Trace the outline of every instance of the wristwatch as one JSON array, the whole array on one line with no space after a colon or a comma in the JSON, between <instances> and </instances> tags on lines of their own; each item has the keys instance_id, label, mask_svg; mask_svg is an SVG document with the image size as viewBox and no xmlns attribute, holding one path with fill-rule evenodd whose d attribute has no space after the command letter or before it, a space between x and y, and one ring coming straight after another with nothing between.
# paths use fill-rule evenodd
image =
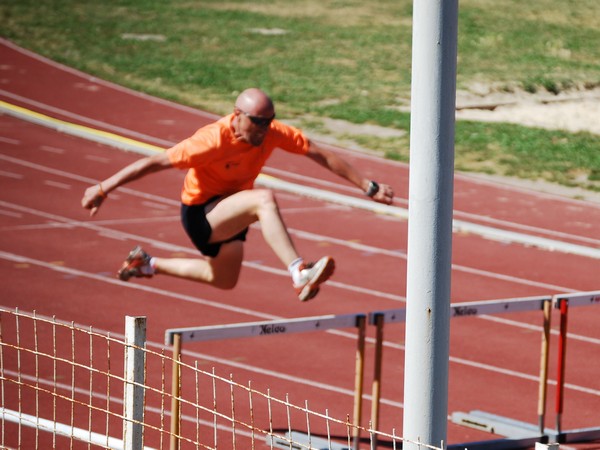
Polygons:
<instances>
[{"instance_id":1,"label":"wristwatch","mask_svg":"<svg viewBox=\"0 0 600 450\"><path fill-rule=\"evenodd\" d=\"M379 184L376 182L371 180L369 183L368 190L367 188L366 194L367 196L372 198L379 190Z\"/></svg>"}]
</instances>

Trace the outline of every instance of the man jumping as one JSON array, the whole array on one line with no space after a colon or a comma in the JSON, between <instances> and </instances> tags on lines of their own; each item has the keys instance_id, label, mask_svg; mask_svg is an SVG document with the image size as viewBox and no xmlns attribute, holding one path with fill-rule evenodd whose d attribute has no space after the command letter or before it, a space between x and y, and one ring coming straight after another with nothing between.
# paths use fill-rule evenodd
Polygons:
<instances>
[{"instance_id":1,"label":"man jumping","mask_svg":"<svg viewBox=\"0 0 600 450\"><path fill-rule=\"evenodd\" d=\"M139 245L131 251L118 273L119 279L126 281L133 277L151 277L155 274L164 274L205 283L224 289L233 289L239 278L243 257L243 246L249 226L258 220L265 240L289 271L299 299L306 302L319 292L319 286L332 275L336 264L331 257L325 256L313 263L305 263L296 250L283 221L273 192L268 189L254 189L254 182L274 149L278 148L295 154L307 156L329 170L356 185L375 201L387 204L392 204L393 192L390 186L377 183L366 178L355 168L336 154L313 143L299 130L275 119L275 107L269 96L260 89L250 88L239 94L232 113L198 130L194 135L162 153L143 158L129 165L98 184L87 188L82 199L82 205L94 216L111 191L141 177L169 168L187 169L181 196L181 219L188 236L205 258L167 258L151 257Z\"/></svg>"}]
</instances>

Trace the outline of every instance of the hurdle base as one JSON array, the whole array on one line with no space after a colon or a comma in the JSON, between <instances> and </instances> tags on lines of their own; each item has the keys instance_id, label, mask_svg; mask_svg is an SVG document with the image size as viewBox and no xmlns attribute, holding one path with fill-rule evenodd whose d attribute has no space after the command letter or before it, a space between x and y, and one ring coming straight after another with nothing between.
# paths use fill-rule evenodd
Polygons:
<instances>
[{"instance_id":1,"label":"hurdle base","mask_svg":"<svg viewBox=\"0 0 600 450\"><path fill-rule=\"evenodd\" d=\"M451 415L451 421L457 424L513 439L524 439L532 437L540 438L544 436L540 434L539 428L535 425L478 410L474 410L468 413L460 412L456 412Z\"/></svg>"},{"instance_id":2,"label":"hurdle base","mask_svg":"<svg viewBox=\"0 0 600 450\"><path fill-rule=\"evenodd\" d=\"M447 450L517 450L534 448L536 444L543 440L539 437L530 437L528 438L514 439L508 438L494 439L490 440L469 442L457 444L451 444L446 447Z\"/></svg>"},{"instance_id":3,"label":"hurdle base","mask_svg":"<svg viewBox=\"0 0 600 450\"><path fill-rule=\"evenodd\" d=\"M276 436L266 436L266 444L275 448L286 449L288 450L292 448L295 449L300 447L289 444L291 442L303 445L303 448L308 448L310 442L310 449L321 450L351 450L351 448L346 445L333 442L330 442L326 439L309 435L305 433L297 431L285 432L285 438L281 438Z\"/></svg>"},{"instance_id":4,"label":"hurdle base","mask_svg":"<svg viewBox=\"0 0 600 450\"><path fill-rule=\"evenodd\" d=\"M456 412L450 416L453 423L499 435L505 437L500 439L449 445L447 450L456 450L468 448L470 450L510 450L534 447L536 443L551 444L579 443L600 440L600 428L584 428L558 432L551 429L545 429L544 434L540 434L540 430L536 425L477 410L468 413Z\"/></svg>"},{"instance_id":5,"label":"hurdle base","mask_svg":"<svg viewBox=\"0 0 600 450\"><path fill-rule=\"evenodd\" d=\"M539 430L534 425L481 411L475 410L468 413L460 412L456 412L451 415L452 422L457 424L505 437L503 438L448 445L447 450L463 450L468 448L470 450L514 450L534 448L537 443L548 443L548 436L540 435Z\"/></svg>"},{"instance_id":6,"label":"hurdle base","mask_svg":"<svg viewBox=\"0 0 600 450\"><path fill-rule=\"evenodd\" d=\"M576 429L565 431L559 433L555 433L552 437L554 442L562 444L569 443L578 443L595 441L600 440L600 428L596 427L592 428L588 428Z\"/></svg>"}]
</instances>

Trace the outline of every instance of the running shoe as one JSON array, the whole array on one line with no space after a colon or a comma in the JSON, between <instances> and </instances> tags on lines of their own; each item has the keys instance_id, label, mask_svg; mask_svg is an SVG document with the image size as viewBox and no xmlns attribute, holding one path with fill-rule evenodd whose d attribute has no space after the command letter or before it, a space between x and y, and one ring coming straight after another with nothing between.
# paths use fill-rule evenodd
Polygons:
<instances>
[{"instance_id":1,"label":"running shoe","mask_svg":"<svg viewBox=\"0 0 600 450\"><path fill-rule=\"evenodd\" d=\"M127 281L133 277L141 278L143 277L150 278L153 274L153 270L150 264L151 256L146 253L140 246L137 246L132 249L127 258L123 263L117 274L118 278L123 281Z\"/></svg>"},{"instance_id":2,"label":"running shoe","mask_svg":"<svg viewBox=\"0 0 600 450\"><path fill-rule=\"evenodd\" d=\"M304 264L300 267L300 283L294 285L300 301L307 301L315 297L319 291L319 287L323 283L333 274L335 267L335 263L332 257L326 256L318 260L317 262Z\"/></svg>"}]
</instances>

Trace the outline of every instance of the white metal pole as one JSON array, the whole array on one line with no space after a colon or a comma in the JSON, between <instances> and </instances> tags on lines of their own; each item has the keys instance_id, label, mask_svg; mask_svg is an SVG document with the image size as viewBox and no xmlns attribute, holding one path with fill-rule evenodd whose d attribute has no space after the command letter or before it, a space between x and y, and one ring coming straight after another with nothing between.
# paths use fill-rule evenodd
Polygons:
<instances>
[{"instance_id":1,"label":"white metal pole","mask_svg":"<svg viewBox=\"0 0 600 450\"><path fill-rule=\"evenodd\" d=\"M125 343L125 366L124 405L123 448L127 450L141 450L143 446L144 395L145 357L144 351L146 340L146 317L134 317L126 316Z\"/></svg>"},{"instance_id":2,"label":"white metal pole","mask_svg":"<svg viewBox=\"0 0 600 450\"><path fill-rule=\"evenodd\" d=\"M418 450L418 443L437 446L446 441L448 400L448 376L452 234L454 142L458 11L458 0L413 0L413 23L411 127L407 288L405 375L404 394L403 449Z\"/></svg>"}]
</instances>

